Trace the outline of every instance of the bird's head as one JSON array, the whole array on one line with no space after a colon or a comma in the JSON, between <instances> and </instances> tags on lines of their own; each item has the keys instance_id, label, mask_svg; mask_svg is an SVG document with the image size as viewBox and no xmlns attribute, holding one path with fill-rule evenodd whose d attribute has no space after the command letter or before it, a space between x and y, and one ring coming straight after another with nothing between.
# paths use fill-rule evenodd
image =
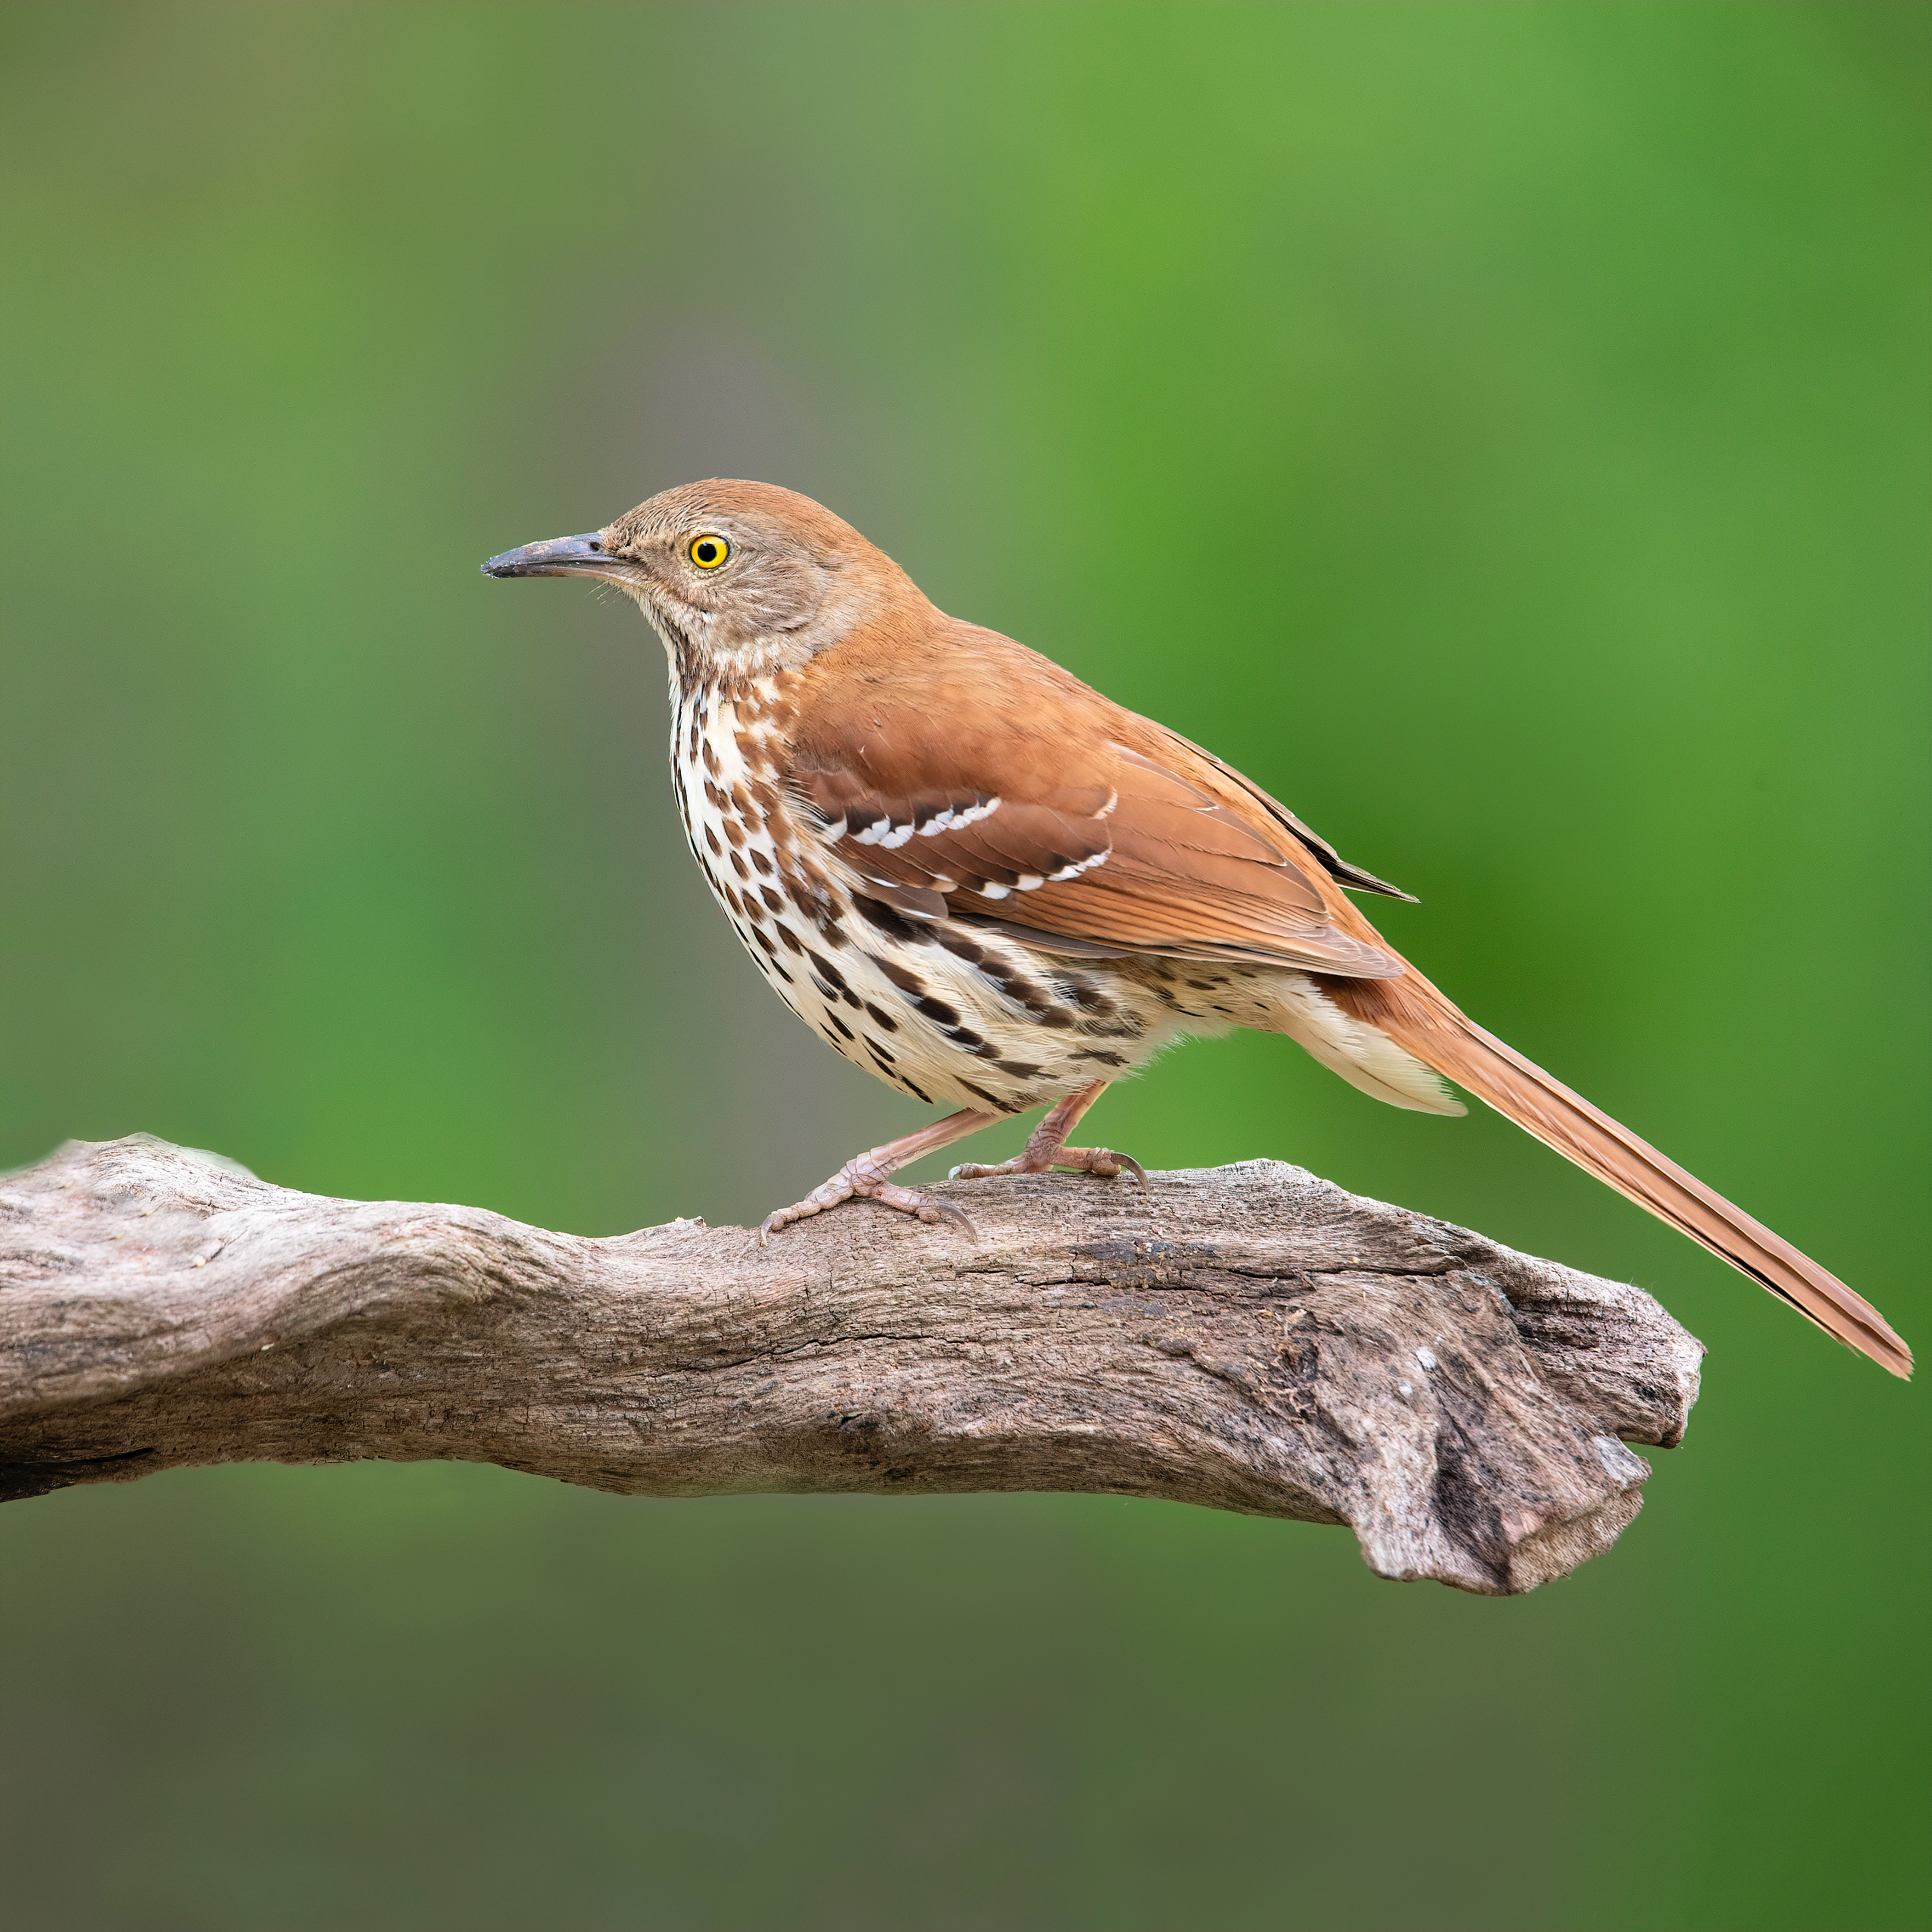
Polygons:
<instances>
[{"instance_id":1,"label":"bird's head","mask_svg":"<svg viewBox=\"0 0 1932 1932\"><path fill-rule=\"evenodd\" d=\"M716 479L681 486L655 496L597 531L531 544L493 557L481 567L490 576L583 575L612 584L634 598L657 628L681 671L745 675L799 664L896 607L926 602L900 568L844 521L807 496L766 483Z\"/></svg>"}]
</instances>

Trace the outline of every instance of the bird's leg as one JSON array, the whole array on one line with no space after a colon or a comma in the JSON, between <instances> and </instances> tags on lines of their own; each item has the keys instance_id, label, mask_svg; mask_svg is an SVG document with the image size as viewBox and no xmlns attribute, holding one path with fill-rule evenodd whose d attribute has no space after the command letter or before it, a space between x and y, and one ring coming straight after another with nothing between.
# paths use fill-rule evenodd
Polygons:
<instances>
[{"instance_id":1,"label":"bird's leg","mask_svg":"<svg viewBox=\"0 0 1932 1932\"><path fill-rule=\"evenodd\" d=\"M998 1165L963 1164L952 1169L949 1178L974 1179L1000 1174L1044 1173L1057 1167L1088 1172L1105 1178L1117 1177L1124 1169L1132 1173L1144 1188L1146 1185L1145 1170L1134 1157L1106 1148L1069 1148L1064 1143L1081 1118L1098 1098L1108 1082L1098 1080L1058 1102L1030 1136L1022 1154Z\"/></svg>"},{"instance_id":2,"label":"bird's leg","mask_svg":"<svg viewBox=\"0 0 1932 1932\"><path fill-rule=\"evenodd\" d=\"M760 1229L760 1245L776 1231L853 1198L871 1198L929 1222L949 1219L957 1222L976 1240L976 1231L963 1212L946 1204L929 1202L914 1190L891 1184L886 1177L921 1156L990 1126L1001 1117L996 1114L968 1109L959 1112L922 1130L858 1154L800 1202L768 1215Z\"/></svg>"}]
</instances>

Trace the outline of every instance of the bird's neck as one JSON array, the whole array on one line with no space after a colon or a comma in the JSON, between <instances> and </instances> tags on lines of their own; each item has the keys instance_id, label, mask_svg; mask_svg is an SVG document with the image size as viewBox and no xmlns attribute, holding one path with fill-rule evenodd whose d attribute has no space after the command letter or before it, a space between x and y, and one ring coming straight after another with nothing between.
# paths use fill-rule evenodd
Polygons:
<instances>
[{"instance_id":1,"label":"bird's neck","mask_svg":"<svg viewBox=\"0 0 1932 1932\"><path fill-rule=\"evenodd\" d=\"M814 653L812 646L802 640L784 633L743 633L721 638L700 614L671 608L641 596L636 600L664 646L672 686L690 688L701 686L736 685L802 667Z\"/></svg>"}]
</instances>

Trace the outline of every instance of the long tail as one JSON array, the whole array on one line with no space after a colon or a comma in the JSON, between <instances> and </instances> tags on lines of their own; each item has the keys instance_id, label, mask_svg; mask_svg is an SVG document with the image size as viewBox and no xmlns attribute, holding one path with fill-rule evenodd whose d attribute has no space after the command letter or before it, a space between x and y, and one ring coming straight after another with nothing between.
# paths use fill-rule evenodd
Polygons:
<instances>
[{"instance_id":1,"label":"long tail","mask_svg":"<svg viewBox=\"0 0 1932 1932\"><path fill-rule=\"evenodd\" d=\"M1454 1081L1575 1163L1718 1255L1837 1338L1903 1378L1911 1375L1912 1352L1878 1312L1856 1293L1783 1239L1468 1018L1413 968L1400 980L1376 982L1328 979L1322 982L1330 998L1358 1019L1376 1027L1430 1068Z\"/></svg>"}]
</instances>

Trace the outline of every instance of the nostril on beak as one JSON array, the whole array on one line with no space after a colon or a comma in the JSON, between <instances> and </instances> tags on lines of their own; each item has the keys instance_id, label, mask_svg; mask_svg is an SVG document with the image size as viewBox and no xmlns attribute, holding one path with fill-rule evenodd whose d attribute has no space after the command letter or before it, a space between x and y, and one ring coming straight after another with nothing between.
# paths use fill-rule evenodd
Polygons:
<instances>
[{"instance_id":1,"label":"nostril on beak","mask_svg":"<svg viewBox=\"0 0 1932 1932\"><path fill-rule=\"evenodd\" d=\"M613 555L602 542L601 536L587 533L532 543L491 558L482 568L486 574L502 578L546 575L601 574L588 568L590 560L602 561Z\"/></svg>"}]
</instances>

